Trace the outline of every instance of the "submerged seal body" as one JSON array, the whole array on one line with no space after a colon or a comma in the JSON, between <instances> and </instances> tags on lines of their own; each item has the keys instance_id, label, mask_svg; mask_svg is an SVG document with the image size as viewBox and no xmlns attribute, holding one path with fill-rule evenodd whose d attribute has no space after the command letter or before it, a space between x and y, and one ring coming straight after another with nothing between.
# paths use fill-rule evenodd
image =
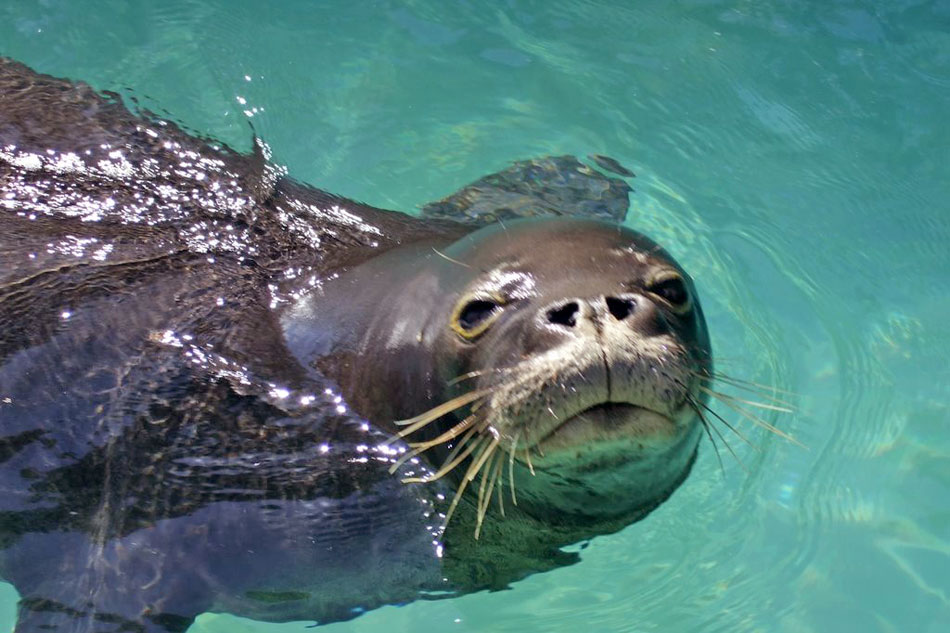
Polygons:
<instances>
[{"instance_id":1,"label":"submerged seal body","mask_svg":"<svg viewBox=\"0 0 950 633\"><path fill-rule=\"evenodd\" d=\"M349 618L381 605L505 586L516 579L577 560L559 547L627 526L667 498L691 469L702 428L698 416L711 368L708 336L695 289L684 271L650 239L615 223L581 217L523 219L482 226L442 203L438 218L416 218L359 204L292 181L265 161L262 147L248 156L187 135L172 123L131 114L116 100L3 59L0 63L0 574L21 592L17 631L182 630L202 611L225 611L265 620L311 619L323 622Z\"/></svg>"}]
</instances>

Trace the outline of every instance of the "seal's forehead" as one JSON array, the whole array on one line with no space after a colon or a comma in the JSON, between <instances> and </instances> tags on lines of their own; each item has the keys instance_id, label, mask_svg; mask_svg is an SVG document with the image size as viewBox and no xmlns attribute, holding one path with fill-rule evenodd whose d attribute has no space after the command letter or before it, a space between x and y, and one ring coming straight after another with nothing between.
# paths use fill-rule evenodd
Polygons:
<instances>
[{"instance_id":1,"label":"seal's forehead","mask_svg":"<svg viewBox=\"0 0 950 633\"><path fill-rule=\"evenodd\" d=\"M450 247L449 255L483 270L495 268L512 271L529 267L538 273L553 268L561 274L566 270L580 271L586 269L667 265L676 265L665 251L644 235L622 226L593 220L570 218L544 218L488 226L465 236Z\"/></svg>"}]
</instances>

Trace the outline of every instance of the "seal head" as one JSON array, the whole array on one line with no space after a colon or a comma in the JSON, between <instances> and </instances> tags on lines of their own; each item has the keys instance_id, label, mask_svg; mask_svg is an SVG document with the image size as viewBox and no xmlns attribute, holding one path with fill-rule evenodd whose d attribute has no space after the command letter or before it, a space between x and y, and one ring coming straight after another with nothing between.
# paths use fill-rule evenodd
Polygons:
<instances>
[{"instance_id":1,"label":"seal head","mask_svg":"<svg viewBox=\"0 0 950 633\"><path fill-rule=\"evenodd\" d=\"M477 506L479 527L495 486L506 479L520 510L547 524L624 525L661 503L688 474L702 430L697 410L705 400L701 388L711 372L709 338L692 280L665 251L643 235L622 227L590 219L530 219L485 227L446 244L415 244L388 252L327 282L319 296L302 301L284 320L290 348L306 363L332 373L358 412L410 439L417 454L426 452L435 471L410 481L427 481L447 475L456 478L460 492L479 476ZM320 307L349 305L348 319ZM355 362L366 354L374 362Z\"/></svg>"}]
</instances>

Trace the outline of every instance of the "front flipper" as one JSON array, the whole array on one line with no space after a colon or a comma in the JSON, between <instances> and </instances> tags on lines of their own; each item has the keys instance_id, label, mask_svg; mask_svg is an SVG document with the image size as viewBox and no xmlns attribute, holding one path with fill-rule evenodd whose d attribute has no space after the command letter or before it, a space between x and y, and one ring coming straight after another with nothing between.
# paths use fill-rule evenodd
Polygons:
<instances>
[{"instance_id":1,"label":"front flipper","mask_svg":"<svg viewBox=\"0 0 950 633\"><path fill-rule=\"evenodd\" d=\"M505 170L483 177L444 199L426 204L421 210L424 217L442 218L478 224L488 224L500 220L549 215L565 215L596 218L616 222L624 222L629 204L628 195L632 190L625 180L607 175L581 162L573 155L545 157L517 162ZM629 178L635 175L610 157L594 155L589 158L602 169Z\"/></svg>"}]
</instances>

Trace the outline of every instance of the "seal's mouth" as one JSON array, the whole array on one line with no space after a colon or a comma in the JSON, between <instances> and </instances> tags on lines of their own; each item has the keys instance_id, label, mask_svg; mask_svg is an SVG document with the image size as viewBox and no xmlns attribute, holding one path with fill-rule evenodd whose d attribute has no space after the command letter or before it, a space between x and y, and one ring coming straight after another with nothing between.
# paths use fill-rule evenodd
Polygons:
<instances>
[{"instance_id":1,"label":"seal's mouth","mask_svg":"<svg viewBox=\"0 0 950 633\"><path fill-rule=\"evenodd\" d=\"M677 434L677 425L669 416L635 404L623 402L603 402L587 408L567 418L538 441L537 445L544 453L572 450L579 446L604 445L621 443L626 444L634 444L643 449L647 444L666 443Z\"/></svg>"}]
</instances>

